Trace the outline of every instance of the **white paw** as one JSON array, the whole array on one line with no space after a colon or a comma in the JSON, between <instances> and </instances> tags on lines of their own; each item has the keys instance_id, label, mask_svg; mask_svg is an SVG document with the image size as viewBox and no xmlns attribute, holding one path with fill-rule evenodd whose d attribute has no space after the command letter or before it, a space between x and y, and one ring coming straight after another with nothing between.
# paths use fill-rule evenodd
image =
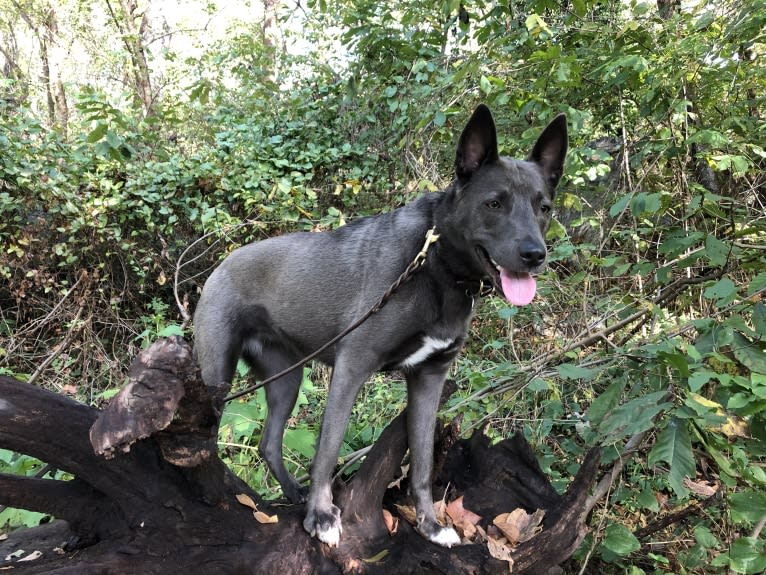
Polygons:
<instances>
[{"instance_id":1,"label":"white paw","mask_svg":"<svg viewBox=\"0 0 766 575\"><path fill-rule=\"evenodd\" d=\"M339 542L342 531L340 524L325 529L317 528L316 533L316 537L321 541L331 547L338 547Z\"/></svg>"},{"instance_id":2,"label":"white paw","mask_svg":"<svg viewBox=\"0 0 766 575\"><path fill-rule=\"evenodd\" d=\"M457 545L461 543L461 539L453 528L442 528L438 531L427 538L434 543L444 547L450 548L454 545Z\"/></svg>"}]
</instances>

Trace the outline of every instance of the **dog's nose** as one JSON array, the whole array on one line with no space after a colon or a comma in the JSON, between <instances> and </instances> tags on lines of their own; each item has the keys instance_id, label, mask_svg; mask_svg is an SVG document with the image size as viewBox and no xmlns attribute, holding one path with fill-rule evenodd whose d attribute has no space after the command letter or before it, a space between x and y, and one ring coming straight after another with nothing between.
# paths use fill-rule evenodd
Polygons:
<instances>
[{"instance_id":1,"label":"dog's nose","mask_svg":"<svg viewBox=\"0 0 766 575\"><path fill-rule=\"evenodd\" d=\"M535 242L527 241L521 244L520 249L520 256L523 262L531 268L534 268L539 266L545 261L546 255L545 247Z\"/></svg>"}]
</instances>

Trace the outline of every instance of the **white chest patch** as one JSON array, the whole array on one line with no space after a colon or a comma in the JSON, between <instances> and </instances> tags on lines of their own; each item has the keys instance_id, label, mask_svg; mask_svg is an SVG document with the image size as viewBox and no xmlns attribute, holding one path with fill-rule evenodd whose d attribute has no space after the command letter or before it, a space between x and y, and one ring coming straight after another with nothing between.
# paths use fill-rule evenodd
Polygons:
<instances>
[{"instance_id":1,"label":"white chest patch","mask_svg":"<svg viewBox=\"0 0 766 575\"><path fill-rule=\"evenodd\" d=\"M442 351L447 349L454 344L454 340L450 340L440 339L429 336L425 336L422 343L421 347L400 362L399 367L414 367L426 359L431 355L436 352Z\"/></svg>"}]
</instances>

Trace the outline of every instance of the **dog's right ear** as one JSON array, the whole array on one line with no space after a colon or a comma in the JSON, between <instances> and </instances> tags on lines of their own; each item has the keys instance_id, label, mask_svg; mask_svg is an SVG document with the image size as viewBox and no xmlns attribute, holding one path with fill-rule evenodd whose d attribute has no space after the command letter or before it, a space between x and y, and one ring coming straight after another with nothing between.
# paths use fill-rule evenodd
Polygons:
<instances>
[{"instance_id":1,"label":"dog's right ear","mask_svg":"<svg viewBox=\"0 0 766 575\"><path fill-rule=\"evenodd\" d=\"M489 109L485 104L480 104L473 113L462 133L458 144L455 163L456 174L459 180L465 180L471 177L484 163L498 161L498 150L495 124Z\"/></svg>"},{"instance_id":2,"label":"dog's right ear","mask_svg":"<svg viewBox=\"0 0 766 575\"><path fill-rule=\"evenodd\" d=\"M547 182L552 189L556 187L563 173L563 168L568 146L567 122L565 114L558 114L547 126L539 137L529 158L540 165Z\"/></svg>"}]
</instances>

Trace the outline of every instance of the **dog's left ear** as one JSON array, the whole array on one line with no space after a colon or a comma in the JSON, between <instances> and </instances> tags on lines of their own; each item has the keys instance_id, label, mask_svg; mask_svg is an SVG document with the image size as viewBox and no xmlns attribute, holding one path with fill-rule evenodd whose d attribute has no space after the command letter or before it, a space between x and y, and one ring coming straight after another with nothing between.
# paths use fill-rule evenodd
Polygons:
<instances>
[{"instance_id":1,"label":"dog's left ear","mask_svg":"<svg viewBox=\"0 0 766 575\"><path fill-rule=\"evenodd\" d=\"M498 161L498 150L495 124L489 108L485 104L480 104L473 113L461 135L456 153L455 168L458 179L463 180L470 178L484 163Z\"/></svg>"},{"instance_id":2,"label":"dog's left ear","mask_svg":"<svg viewBox=\"0 0 766 575\"><path fill-rule=\"evenodd\" d=\"M568 146L567 124L565 114L559 114L552 120L539 137L528 160L533 161L540 165L547 183L554 189L562 176L564 162Z\"/></svg>"}]
</instances>

